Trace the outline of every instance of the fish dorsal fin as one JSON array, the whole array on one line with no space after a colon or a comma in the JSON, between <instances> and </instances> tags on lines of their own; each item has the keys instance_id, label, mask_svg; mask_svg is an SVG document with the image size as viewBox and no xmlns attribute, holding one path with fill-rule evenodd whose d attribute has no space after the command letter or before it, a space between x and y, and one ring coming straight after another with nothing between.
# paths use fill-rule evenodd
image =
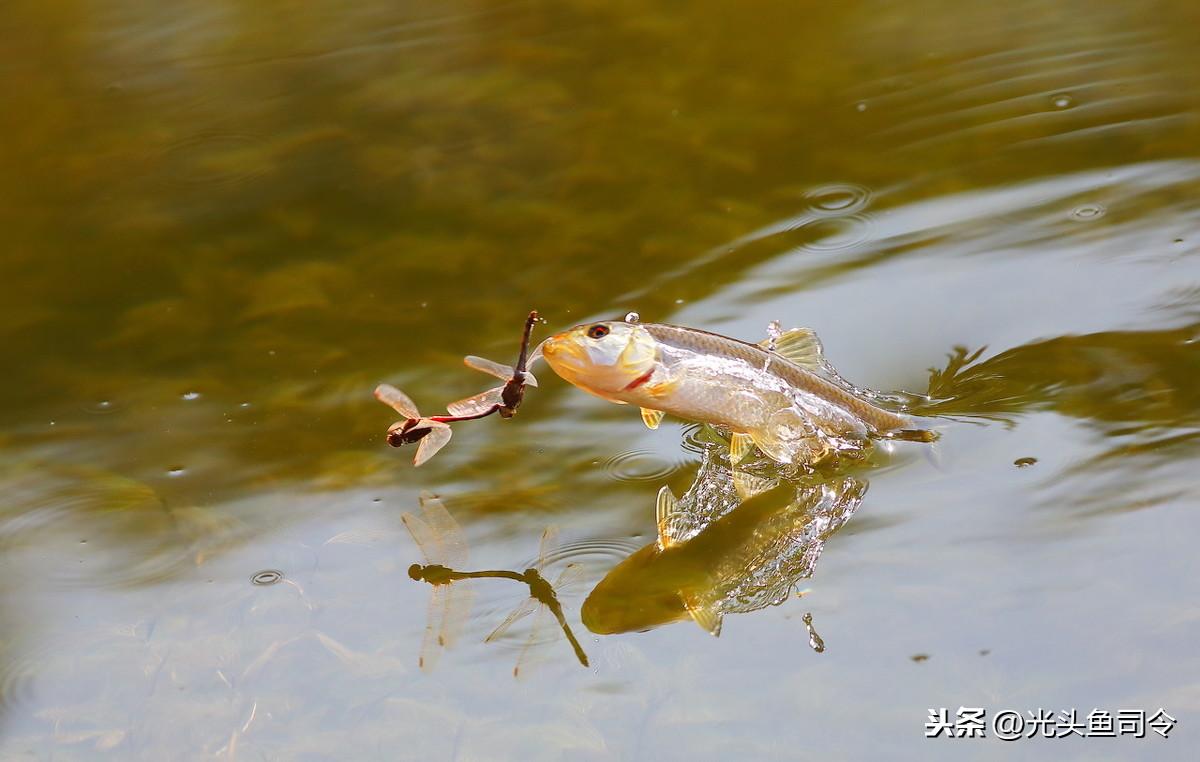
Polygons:
<instances>
[{"instance_id":1,"label":"fish dorsal fin","mask_svg":"<svg viewBox=\"0 0 1200 762\"><path fill-rule=\"evenodd\" d=\"M665 414L663 411L641 408L641 412L642 420L649 429L657 429Z\"/></svg>"},{"instance_id":2,"label":"fish dorsal fin","mask_svg":"<svg viewBox=\"0 0 1200 762\"><path fill-rule=\"evenodd\" d=\"M743 461L752 449L754 445L753 438L747 434L736 432L732 434L730 442L730 454L731 464L735 466Z\"/></svg>"},{"instance_id":3,"label":"fish dorsal fin","mask_svg":"<svg viewBox=\"0 0 1200 762\"><path fill-rule=\"evenodd\" d=\"M658 492L656 503L656 519L658 534L657 543L660 549L664 550L676 544L675 534L673 524L678 512L678 502L668 486L664 485Z\"/></svg>"},{"instance_id":4,"label":"fish dorsal fin","mask_svg":"<svg viewBox=\"0 0 1200 762\"><path fill-rule=\"evenodd\" d=\"M686 594L682 597L684 604L693 620L702 628L715 637L719 637L722 624L722 615L714 606L694 595Z\"/></svg>"},{"instance_id":5,"label":"fish dorsal fin","mask_svg":"<svg viewBox=\"0 0 1200 762\"><path fill-rule=\"evenodd\" d=\"M738 496L743 502L771 489L777 484L771 479L735 469L733 473L733 483Z\"/></svg>"},{"instance_id":6,"label":"fish dorsal fin","mask_svg":"<svg viewBox=\"0 0 1200 762\"><path fill-rule=\"evenodd\" d=\"M822 345L814 330L807 328L792 328L776 336L759 342L759 346L768 351L772 351L790 361L810 371L823 371L826 367Z\"/></svg>"}]
</instances>

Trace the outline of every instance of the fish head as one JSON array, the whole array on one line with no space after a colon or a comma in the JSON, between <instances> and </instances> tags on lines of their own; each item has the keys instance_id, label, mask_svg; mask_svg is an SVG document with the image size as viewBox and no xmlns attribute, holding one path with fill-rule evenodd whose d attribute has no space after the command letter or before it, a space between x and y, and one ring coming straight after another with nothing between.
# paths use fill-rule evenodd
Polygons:
<instances>
[{"instance_id":1,"label":"fish head","mask_svg":"<svg viewBox=\"0 0 1200 762\"><path fill-rule=\"evenodd\" d=\"M680 594L680 585L684 583L679 570L657 547L655 543L651 543L628 557L611 570L594 588L583 603L580 612L582 623L594 634L614 634L647 630L687 618L688 613Z\"/></svg>"},{"instance_id":2,"label":"fish head","mask_svg":"<svg viewBox=\"0 0 1200 762\"><path fill-rule=\"evenodd\" d=\"M607 398L627 389L653 371L658 358L658 344L643 326L622 321L600 321L577 326L552 336L545 340L540 347L543 358L560 377L582 389Z\"/></svg>"}]
</instances>

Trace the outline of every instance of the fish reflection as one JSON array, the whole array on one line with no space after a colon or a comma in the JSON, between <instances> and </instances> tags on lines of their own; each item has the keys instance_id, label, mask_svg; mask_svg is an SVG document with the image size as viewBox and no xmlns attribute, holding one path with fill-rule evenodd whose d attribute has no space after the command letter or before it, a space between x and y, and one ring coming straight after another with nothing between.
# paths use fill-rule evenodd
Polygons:
<instances>
[{"instance_id":1,"label":"fish reflection","mask_svg":"<svg viewBox=\"0 0 1200 762\"><path fill-rule=\"evenodd\" d=\"M801 481L780 480L732 470L722 447L707 446L695 481L678 501L666 486L660 491L657 503L658 539L622 561L599 582L582 605L582 620L597 635L639 631L689 618L714 635L719 635L725 614L749 612L784 602L791 594L797 581L811 575L826 540L854 514L866 492L866 483L851 476L811 476Z\"/></svg>"},{"instance_id":2,"label":"fish reflection","mask_svg":"<svg viewBox=\"0 0 1200 762\"><path fill-rule=\"evenodd\" d=\"M470 579L509 579L529 586L529 596L487 636L485 642L492 642L503 636L514 623L537 611L513 672L518 677L534 644L543 641L548 625L547 613L553 615L581 664L588 667L588 659L566 620L557 592L580 576L583 568L575 563L567 565L552 584L542 575L547 559L547 552L557 536L557 530L548 527L543 533L537 562L523 572L504 570L461 571L457 569L467 562L467 549L461 528L436 496L424 491L419 500L424 519L405 513L402 519L426 560L426 564L412 564L408 573L412 579L430 584L432 588L425 633L419 658L422 671L431 671L442 651L455 642L470 612L471 591L455 583Z\"/></svg>"}]
</instances>

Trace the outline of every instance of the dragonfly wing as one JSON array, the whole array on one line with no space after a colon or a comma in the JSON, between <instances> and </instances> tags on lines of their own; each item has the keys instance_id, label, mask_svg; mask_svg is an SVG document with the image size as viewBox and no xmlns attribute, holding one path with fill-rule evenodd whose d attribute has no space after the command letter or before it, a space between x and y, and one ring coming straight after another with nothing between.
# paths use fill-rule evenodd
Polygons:
<instances>
[{"instance_id":1,"label":"dragonfly wing","mask_svg":"<svg viewBox=\"0 0 1200 762\"><path fill-rule=\"evenodd\" d=\"M578 583L585 577L585 569L583 565L576 563L570 563L564 567L552 584L553 589L557 593Z\"/></svg>"},{"instance_id":2,"label":"dragonfly wing","mask_svg":"<svg viewBox=\"0 0 1200 762\"><path fill-rule=\"evenodd\" d=\"M443 597L449 586L435 585L432 589L428 607L426 625L418 661L420 669L425 672L431 672L436 664L441 651L437 641L444 606Z\"/></svg>"},{"instance_id":3,"label":"dragonfly wing","mask_svg":"<svg viewBox=\"0 0 1200 762\"><path fill-rule=\"evenodd\" d=\"M380 384L375 390L374 395L381 402L388 405L407 418L416 418L420 417L415 404L410 398L398 389L388 384Z\"/></svg>"},{"instance_id":4,"label":"dragonfly wing","mask_svg":"<svg viewBox=\"0 0 1200 762\"><path fill-rule=\"evenodd\" d=\"M537 605L537 601L531 597L527 597L486 637L484 642L492 642L503 636L513 624L532 613Z\"/></svg>"},{"instance_id":5,"label":"dragonfly wing","mask_svg":"<svg viewBox=\"0 0 1200 762\"><path fill-rule=\"evenodd\" d=\"M471 416L486 412L502 401L502 387L496 387L467 398L453 402L447 405L447 411L453 416Z\"/></svg>"},{"instance_id":6,"label":"dragonfly wing","mask_svg":"<svg viewBox=\"0 0 1200 762\"><path fill-rule=\"evenodd\" d=\"M465 536L461 527L449 512L441 499L432 493L423 490L418 498L425 523L433 540L437 555L433 563L438 563L453 569L461 569L467 562L468 552Z\"/></svg>"},{"instance_id":7,"label":"dragonfly wing","mask_svg":"<svg viewBox=\"0 0 1200 762\"><path fill-rule=\"evenodd\" d=\"M427 565L442 563L442 544L432 528L426 522L410 513L402 513L401 519L411 535Z\"/></svg>"},{"instance_id":8,"label":"dragonfly wing","mask_svg":"<svg viewBox=\"0 0 1200 762\"><path fill-rule=\"evenodd\" d=\"M543 641L543 637L550 622L551 618L548 607L544 605L539 605L528 635L519 655L513 671L514 677L520 677L521 673L526 669L528 656L534 644Z\"/></svg>"},{"instance_id":9,"label":"dragonfly wing","mask_svg":"<svg viewBox=\"0 0 1200 762\"><path fill-rule=\"evenodd\" d=\"M421 439L414 457L414 466L419 466L427 461L443 447L450 440L452 432L449 426L436 422L430 422L430 432Z\"/></svg>"},{"instance_id":10,"label":"dragonfly wing","mask_svg":"<svg viewBox=\"0 0 1200 762\"><path fill-rule=\"evenodd\" d=\"M439 644L444 648L452 647L457 641L470 615L475 593L464 581L459 581L440 586L446 588L446 602L443 607L438 640Z\"/></svg>"},{"instance_id":11,"label":"dragonfly wing","mask_svg":"<svg viewBox=\"0 0 1200 762\"><path fill-rule=\"evenodd\" d=\"M538 558L535 563L535 567L539 570L543 569L548 559L551 549L557 545L557 541L559 530L557 526L553 525L549 525L544 530L540 538Z\"/></svg>"},{"instance_id":12,"label":"dragonfly wing","mask_svg":"<svg viewBox=\"0 0 1200 762\"><path fill-rule=\"evenodd\" d=\"M513 367L504 365L500 363L477 356L466 356L464 359L464 364L473 369L506 381L512 377L515 371Z\"/></svg>"}]
</instances>

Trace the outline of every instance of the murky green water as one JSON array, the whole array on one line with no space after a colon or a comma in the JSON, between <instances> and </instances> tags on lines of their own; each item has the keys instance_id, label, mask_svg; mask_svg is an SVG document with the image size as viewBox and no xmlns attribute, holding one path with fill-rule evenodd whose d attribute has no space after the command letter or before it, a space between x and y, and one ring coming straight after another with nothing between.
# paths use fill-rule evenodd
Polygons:
<instances>
[{"instance_id":1,"label":"murky green water","mask_svg":"<svg viewBox=\"0 0 1200 762\"><path fill-rule=\"evenodd\" d=\"M1197 448L1200 443L1200 17L1191 3L754 3L547 3L15 2L1 9L0 274L0 756L6 759L628 759L1032 757L1192 759L1200 717ZM654 497L663 484L684 495L701 460L694 433L675 420L648 432L633 411L585 396L544 370L517 418L463 425L439 457L417 471L382 439L395 415L370 397L376 382L394 382L430 411L487 383L459 363L468 352L508 360L525 313L536 307L554 328L627 311L758 341L770 319L816 328L843 376L880 389L930 393L942 438L933 452L905 443L827 486L832 528L798 598L726 618L718 639L678 615L648 632L594 635L580 619L582 601L617 564L654 539ZM578 563L583 580L560 591L566 617L590 660L584 669L554 626L536 638L519 680L511 675L526 640L525 619L491 644L482 640L529 591L509 580L473 580L471 619L431 672L417 669L430 587L407 574L420 555L401 522L423 488L437 493L464 530L473 568L525 570L548 523L561 529L546 575ZM929 707L1167 710L1180 721L1169 739L925 740ZM621 580L662 607L672 592L655 575ZM283 572L276 584L252 584L262 570ZM826 648L811 649L805 614Z\"/></svg>"}]
</instances>

